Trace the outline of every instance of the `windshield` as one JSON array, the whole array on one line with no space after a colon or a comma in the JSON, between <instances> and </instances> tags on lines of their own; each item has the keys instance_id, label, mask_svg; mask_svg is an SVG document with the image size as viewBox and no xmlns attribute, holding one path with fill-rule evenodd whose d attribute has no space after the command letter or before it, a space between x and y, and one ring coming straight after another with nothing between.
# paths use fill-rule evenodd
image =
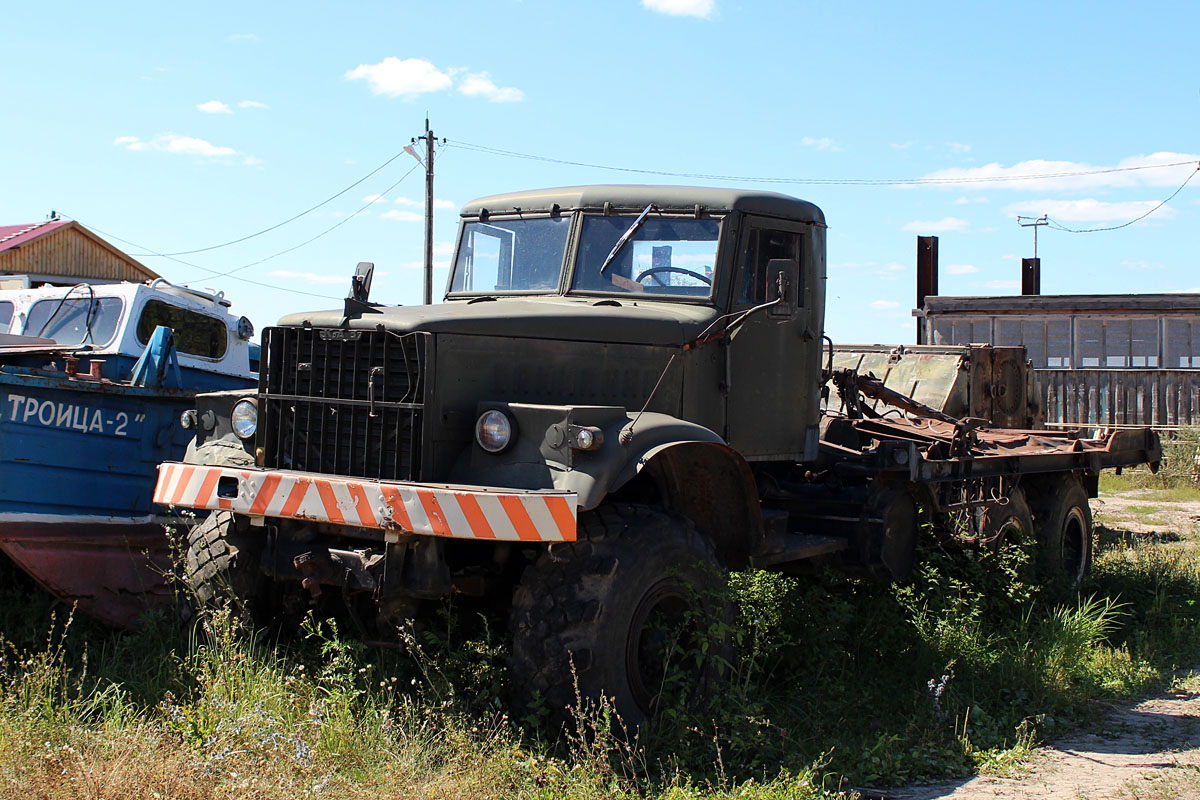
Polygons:
<instances>
[{"instance_id":1,"label":"windshield","mask_svg":"<svg viewBox=\"0 0 1200 800\"><path fill-rule=\"evenodd\" d=\"M577 290L707 298L711 296L720 225L719 220L654 216L653 211L602 271L605 262L620 238L636 222L634 217L586 216L583 223L577 266L571 287Z\"/></svg>"},{"instance_id":2,"label":"windshield","mask_svg":"<svg viewBox=\"0 0 1200 800\"><path fill-rule=\"evenodd\" d=\"M112 297L94 298L77 294L61 299L42 299L33 304L29 310L24 332L27 335L51 338L64 345L92 344L99 348L107 345L114 335L121 318L122 310L122 299Z\"/></svg>"},{"instance_id":3,"label":"windshield","mask_svg":"<svg viewBox=\"0 0 1200 800\"><path fill-rule=\"evenodd\" d=\"M464 226L450 287L450 293L546 292L558 290L570 222L567 216L468 222Z\"/></svg>"}]
</instances>

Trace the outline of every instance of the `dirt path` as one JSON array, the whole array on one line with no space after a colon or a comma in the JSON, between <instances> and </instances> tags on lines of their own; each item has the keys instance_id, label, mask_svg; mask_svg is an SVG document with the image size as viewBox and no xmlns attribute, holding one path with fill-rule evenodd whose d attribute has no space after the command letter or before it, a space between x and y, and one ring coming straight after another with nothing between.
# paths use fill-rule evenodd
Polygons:
<instances>
[{"instance_id":1,"label":"dirt path","mask_svg":"<svg viewBox=\"0 0 1200 800\"><path fill-rule=\"evenodd\" d=\"M1039 750L1026 771L1015 777L978 776L971 779L908 787L864 795L895 800L1157 800L1200 800L1200 667L1178 683L1177 689L1129 706L1116 708L1089 733L1080 733L1055 742ZM1130 490L1092 500L1092 509L1100 536L1119 541L1157 541L1175 547L1200 547L1200 502L1164 500L1160 494L1146 490Z\"/></svg>"},{"instance_id":2,"label":"dirt path","mask_svg":"<svg viewBox=\"0 0 1200 800\"><path fill-rule=\"evenodd\" d=\"M1200 684L1194 678L1184 684L1190 688L1160 695L1131 706L1114 710L1093 733L1077 735L1056 742L1042 750L1022 776L1009 778L981 776L968 780L907 787L878 794L887 800L1065 800L1165 800L1169 798L1200 798Z\"/></svg>"}]
</instances>

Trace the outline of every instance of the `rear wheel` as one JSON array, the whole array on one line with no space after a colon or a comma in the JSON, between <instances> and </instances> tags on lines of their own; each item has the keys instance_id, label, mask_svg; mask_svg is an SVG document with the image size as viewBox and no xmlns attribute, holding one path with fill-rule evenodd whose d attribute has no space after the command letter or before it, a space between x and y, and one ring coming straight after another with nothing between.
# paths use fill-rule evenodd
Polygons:
<instances>
[{"instance_id":1,"label":"rear wheel","mask_svg":"<svg viewBox=\"0 0 1200 800\"><path fill-rule=\"evenodd\" d=\"M1051 480L1045 487L1035 508L1036 526L1039 545L1039 569L1045 582L1074 588L1088 575L1092 559L1092 520L1088 495L1077 477L1070 475Z\"/></svg>"},{"instance_id":2,"label":"rear wheel","mask_svg":"<svg viewBox=\"0 0 1200 800\"><path fill-rule=\"evenodd\" d=\"M1034 520L1024 492L1020 487L1015 487L1011 492L1006 503L987 507L982 511L979 526L979 535L983 544L996 548L1006 544L1021 544L1031 540L1034 532Z\"/></svg>"},{"instance_id":3,"label":"rear wheel","mask_svg":"<svg viewBox=\"0 0 1200 800\"><path fill-rule=\"evenodd\" d=\"M568 721L577 693L585 705L607 700L630 731L671 703L703 700L715 690L729 662L728 628L733 612L725 590L725 575L709 542L687 521L653 508L612 504L580 517L578 543L554 546L527 568L514 597L510 626L513 638L512 667L516 707L522 712L542 711L556 727Z\"/></svg>"}]
</instances>

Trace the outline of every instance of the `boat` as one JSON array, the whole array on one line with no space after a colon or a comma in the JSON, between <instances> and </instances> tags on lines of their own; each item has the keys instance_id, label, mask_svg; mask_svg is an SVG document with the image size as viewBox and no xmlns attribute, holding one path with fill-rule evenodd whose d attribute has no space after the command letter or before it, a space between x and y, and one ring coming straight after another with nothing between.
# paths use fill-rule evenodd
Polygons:
<instances>
[{"instance_id":1,"label":"boat","mask_svg":"<svg viewBox=\"0 0 1200 800\"><path fill-rule=\"evenodd\" d=\"M258 350L249 319L233 315L225 297L178 286L160 278L147 283L95 283L0 290L0 549L47 590L81 611L118 627L135 627L147 609L171 603L172 528L182 524L151 502L159 462L181 459L192 436L181 416L197 392L244 388L256 382Z\"/></svg>"}]
</instances>

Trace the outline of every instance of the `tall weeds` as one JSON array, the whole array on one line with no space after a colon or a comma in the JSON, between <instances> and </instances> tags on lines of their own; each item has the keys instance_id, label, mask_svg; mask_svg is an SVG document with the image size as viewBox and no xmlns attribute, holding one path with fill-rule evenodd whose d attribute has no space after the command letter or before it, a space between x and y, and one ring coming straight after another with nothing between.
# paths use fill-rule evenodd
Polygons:
<instances>
[{"instance_id":1,"label":"tall weeds","mask_svg":"<svg viewBox=\"0 0 1200 800\"><path fill-rule=\"evenodd\" d=\"M565 740L515 724L505 713L507 643L489 610L446 604L435 618L403 631L395 651L365 647L326 620L308 619L295 639L280 643L251 635L227 613L214 613L187 630L161 615L137 633L112 633L52 605L19 572L0 566L0 795L48 797L371 797L401 795L480 798L521 797L808 798L834 796L847 786L877 785L1003 766L1039 740L1087 717L1095 699L1134 696L1200 659L1200 566L1191 549L1113 542L1098 552L1092 576L1077 593L1053 593L1033 580L1032 554L1017 546L970 556L927 547L912 581L891 587L830 575L815 579L760 573L737 574L730 582L739 648L724 689L702 708L683 701L635 736L617 737L606 708L577 709L575 735Z\"/></svg>"}]
</instances>

